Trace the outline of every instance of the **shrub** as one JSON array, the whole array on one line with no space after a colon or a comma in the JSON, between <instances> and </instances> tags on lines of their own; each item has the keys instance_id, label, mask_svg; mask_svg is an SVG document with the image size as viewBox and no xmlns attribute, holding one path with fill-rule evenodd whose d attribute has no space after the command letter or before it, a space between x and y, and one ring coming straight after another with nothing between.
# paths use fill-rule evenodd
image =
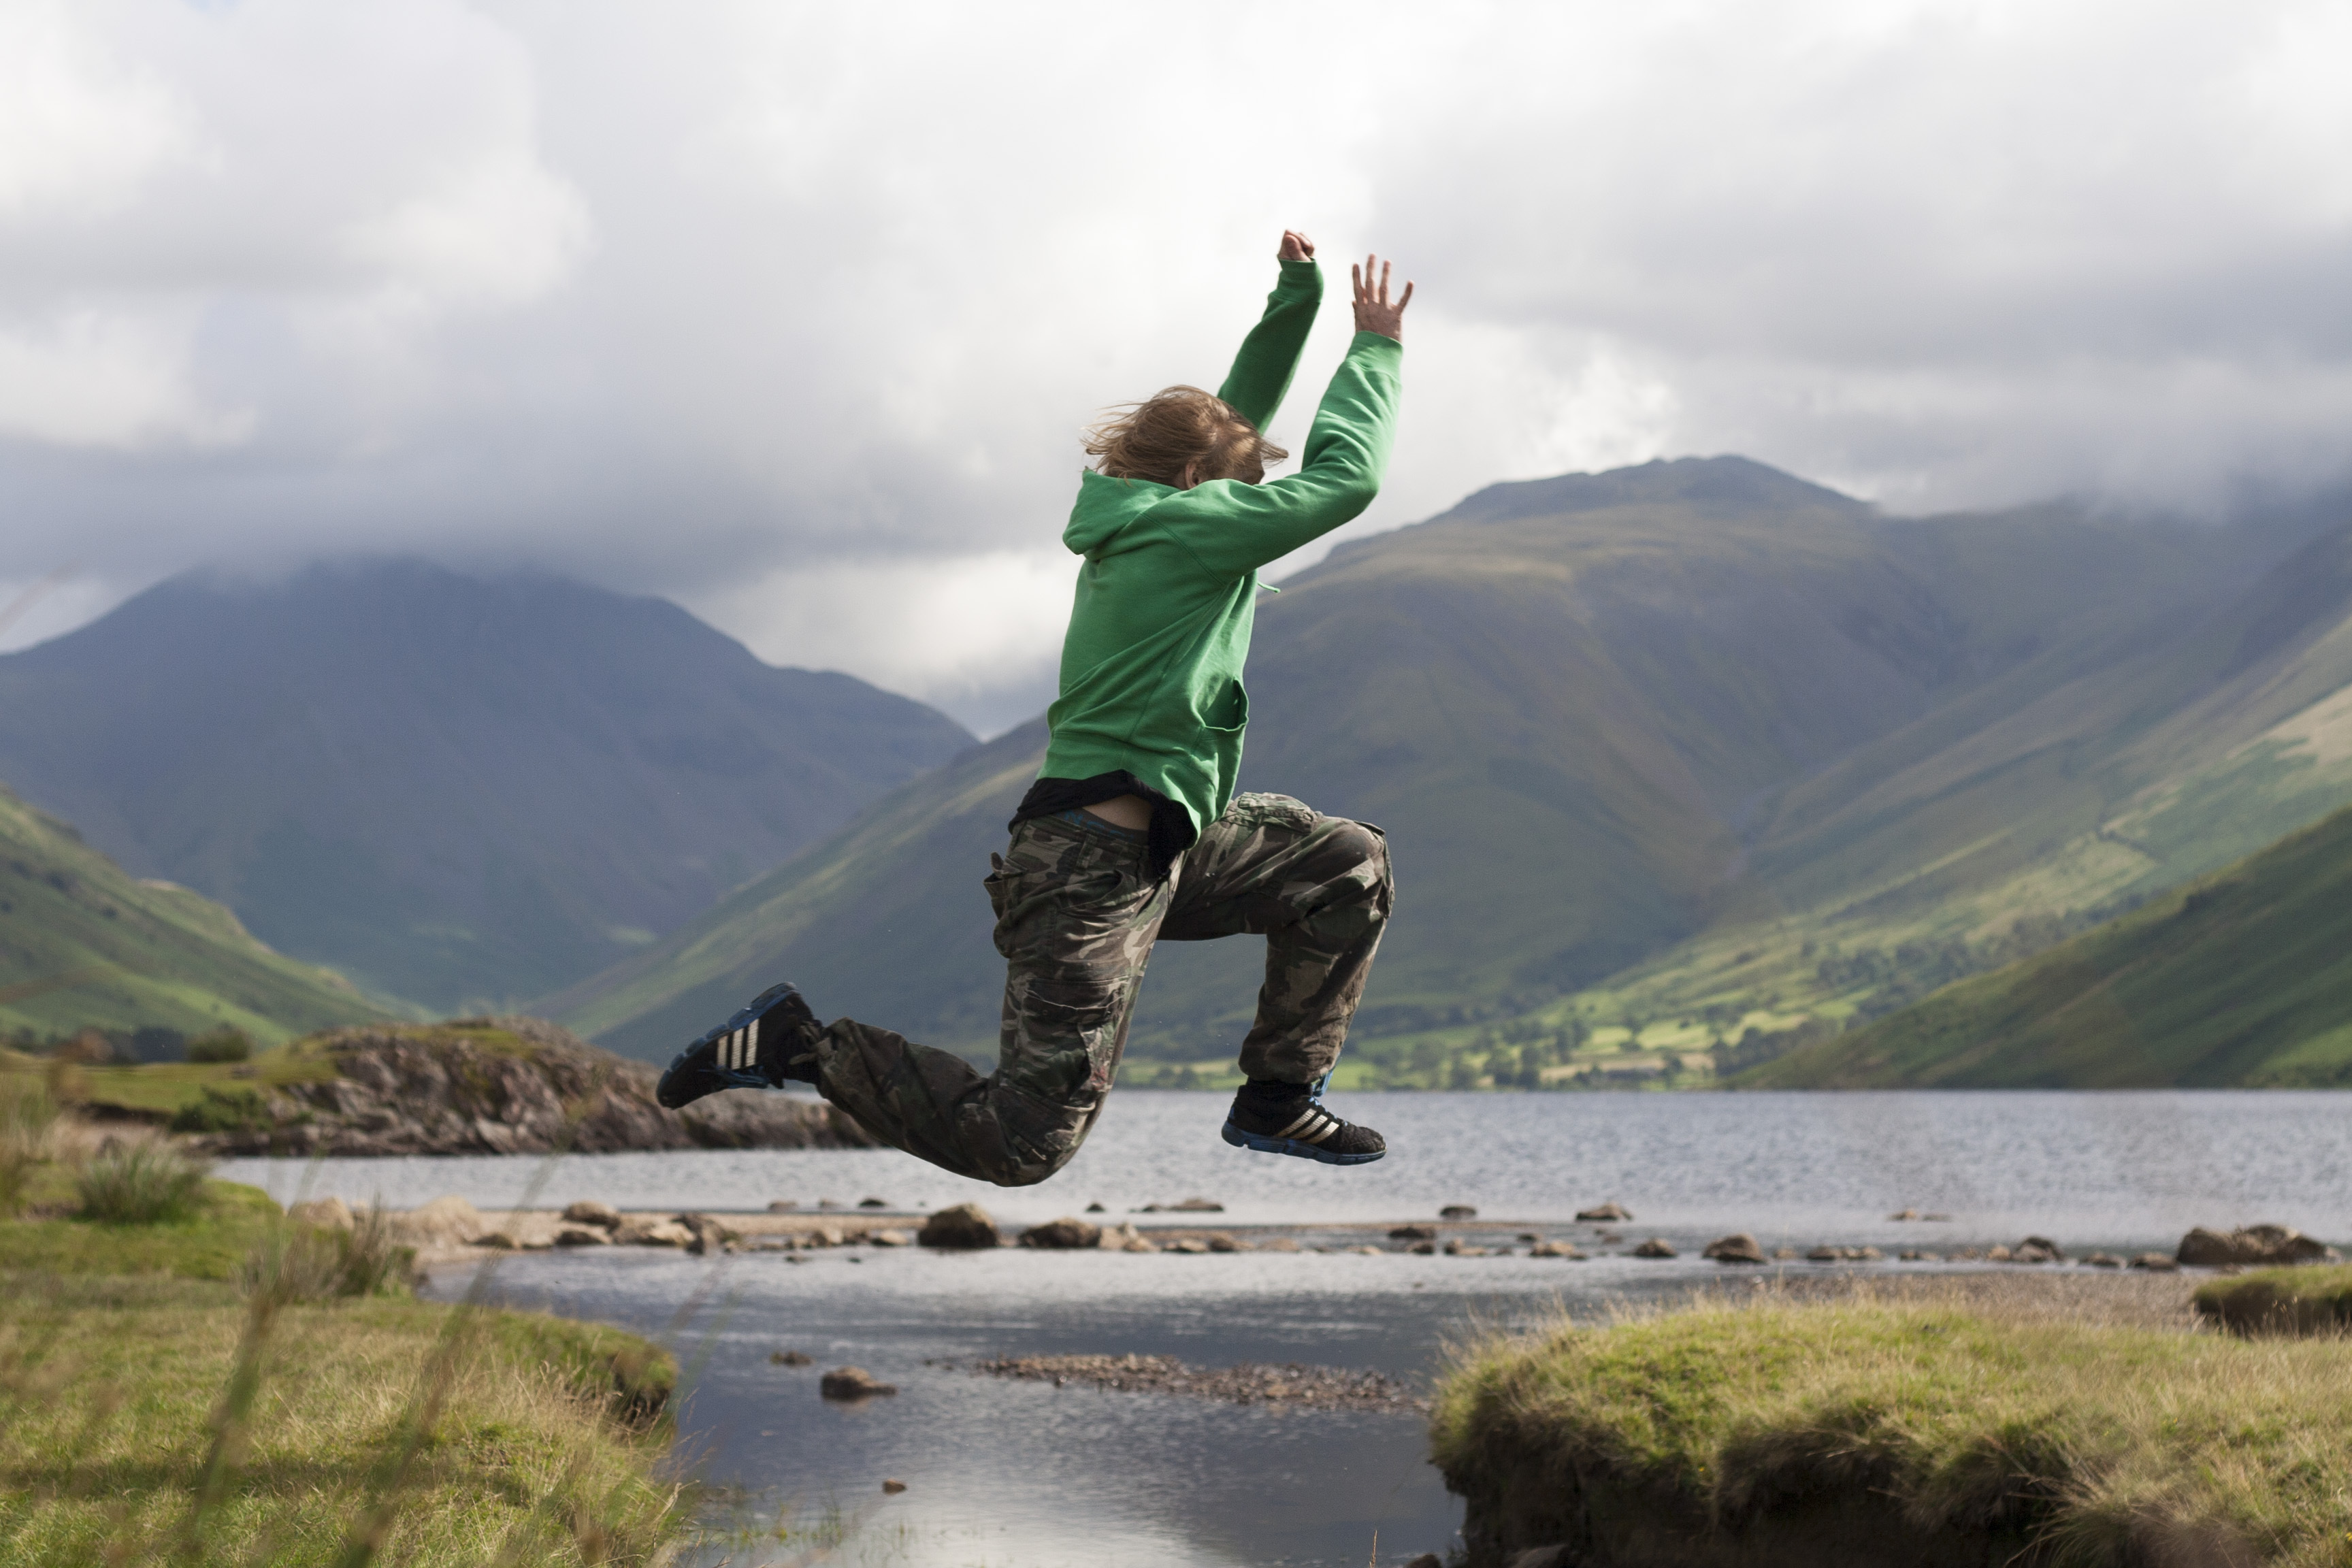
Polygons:
<instances>
[{"instance_id":1,"label":"shrub","mask_svg":"<svg viewBox=\"0 0 2352 1568\"><path fill-rule=\"evenodd\" d=\"M142 1143L100 1154L85 1167L78 1181L80 1217L106 1224L145 1225L182 1221L194 1216L200 1206L205 1168L161 1144Z\"/></svg>"},{"instance_id":2,"label":"shrub","mask_svg":"<svg viewBox=\"0 0 2352 1568\"><path fill-rule=\"evenodd\" d=\"M259 1096L251 1089L223 1090L207 1085L197 1099L182 1106L173 1116L169 1124L172 1131L194 1133L216 1133L268 1125L270 1118Z\"/></svg>"},{"instance_id":3,"label":"shrub","mask_svg":"<svg viewBox=\"0 0 2352 1568\"><path fill-rule=\"evenodd\" d=\"M9 1074L0 1079L0 1217L12 1215L19 1209L32 1170L47 1156L50 1131L58 1112L56 1103L42 1085L23 1074Z\"/></svg>"},{"instance_id":4,"label":"shrub","mask_svg":"<svg viewBox=\"0 0 2352 1568\"><path fill-rule=\"evenodd\" d=\"M236 1063L247 1061L252 1054L252 1042L242 1031L230 1027L222 1027L188 1041L185 1058L192 1063Z\"/></svg>"},{"instance_id":5,"label":"shrub","mask_svg":"<svg viewBox=\"0 0 2352 1568\"><path fill-rule=\"evenodd\" d=\"M247 1298L259 1297L278 1305L324 1301L332 1299L405 1294L414 1271L415 1250L394 1240L389 1218L379 1202L363 1213L351 1231L312 1229L305 1226L282 1227L249 1255L238 1270L238 1287Z\"/></svg>"}]
</instances>

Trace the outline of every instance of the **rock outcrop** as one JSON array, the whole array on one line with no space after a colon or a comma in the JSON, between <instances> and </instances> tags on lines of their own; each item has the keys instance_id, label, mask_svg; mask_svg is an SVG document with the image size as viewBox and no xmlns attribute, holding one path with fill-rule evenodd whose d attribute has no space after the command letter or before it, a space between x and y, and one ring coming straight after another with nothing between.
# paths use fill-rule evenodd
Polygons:
<instances>
[{"instance_id":1,"label":"rock outcrop","mask_svg":"<svg viewBox=\"0 0 2352 1568\"><path fill-rule=\"evenodd\" d=\"M205 1151L220 1155L278 1153L350 1156L481 1153L607 1152L700 1148L839 1148L873 1146L864 1130L832 1108L781 1095L740 1092L712 1095L676 1112L654 1100L655 1068L595 1048L556 1025L528 1017L459 1019L439 1026L369 1026L335 1030L301 1044L331 1068L331 1076L270 1086L260 1120L196 1139Z\"/></svg>"},{"instance_id":2,"label":"rock outcrop","mask_svg":"<svg viewBox=\"0 0 2352 1568\"><path fill-rule=\"evenodd\" d=\"M2306 1263L2331 1260L2333 1251L2323 1243L2284 1226L2261 1224L2221 1234L2201 1227L2193 1228L2183 1237L2177 1253L2178 1263L2193 1267L2263 1266Z\"/></svg>"}]
</instances>

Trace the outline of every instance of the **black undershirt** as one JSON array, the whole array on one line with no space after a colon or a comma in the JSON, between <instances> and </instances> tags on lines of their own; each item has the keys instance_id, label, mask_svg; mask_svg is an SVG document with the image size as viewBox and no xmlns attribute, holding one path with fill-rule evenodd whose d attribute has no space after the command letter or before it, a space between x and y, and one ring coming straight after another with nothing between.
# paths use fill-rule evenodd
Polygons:
<instances>
[{"instance_id":1,"label":"black undershirt","mask_svg":"<svg viewBox=\"0 0 2352 1568\"><path fill-rule=\"evenodd\" d=\"M1124 770L1082 779L1039 777L1026 794L1007 826L1008 831L1022 822L1085 807L1129 794L1150 802L1151 809L1147 836L1149 856L1154 880L1165 876L1171 863L1195 842L1198 836L1186 809Z\"/></svg>"}]
</instances>

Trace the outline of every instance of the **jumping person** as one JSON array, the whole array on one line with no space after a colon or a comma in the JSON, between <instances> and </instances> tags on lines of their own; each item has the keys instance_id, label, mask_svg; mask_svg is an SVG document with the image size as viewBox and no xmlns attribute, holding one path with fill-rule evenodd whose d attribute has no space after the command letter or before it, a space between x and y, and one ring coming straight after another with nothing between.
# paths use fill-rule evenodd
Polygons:
<instances>
[{"instance_id":1,"label":"jumping person","mask_svg":"<svg viewBox=\"0 0 2352 1568\"><path fill-rule=\"evenodd\" d=\"M1009 1186L1043 1182L1076 1154L1108 1095L1153 942L1261 933L1267 941L1266 975L1239 1061L1245 1077L1222 1131L1228 1144L1347 1165L1380 1159L1385 1141L1320 1104L1393 900L1389 855L1377 827L1320 814L1285 795L1234 793L1248 707L1242 681L1263 567L1360 514L1375 497L1391 445L1400 384L1401 321L1412 285L1391 303L1387 264L1352 268L1356 333L1310 427L1301 472L1264 483L1265 468L1288 456L1262 435L1289 386L1321 297L1321 276L1306 236L1284 234L1278 283L1217 395L1175 385L1095 427L1065 543L1082 557L1044 768L1009 825L1010 843L985 880L1007 973L997 1070L983 1078L960 1057L846 1018L822 1025L793 984L775 985L679 1054L659 1082L660 1103L674 1108L720 1089L808 1082L877 1137L948 1170Z\"/></svg>"}]
</instances>

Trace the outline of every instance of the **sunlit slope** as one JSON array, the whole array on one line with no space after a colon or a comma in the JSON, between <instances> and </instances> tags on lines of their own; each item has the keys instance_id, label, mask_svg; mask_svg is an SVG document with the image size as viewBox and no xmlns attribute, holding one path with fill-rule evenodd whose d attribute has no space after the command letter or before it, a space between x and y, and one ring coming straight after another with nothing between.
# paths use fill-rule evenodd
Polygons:
<instances>
[{"instance_id":1,"label":"sunlit slope","mask_svg":"<svg viewBox=\"0 0 2352 1568\"><path fill-rule=\"evenodd\" d=\"M1748 1088L1967 1087L2340 1086L2352 1084L2352 810L2346 810L2214 875L2029 960L1954 985L1865 1029L1824 1041L1754 1069L1738 1081Z\"/></svg>"},{"instance_id":2,"label":"sunlit slope","mask_svg":"<svg viewBox=\"0 0 2352 1568\"><path fill-rule=\"evenodd\" d=\"M191 1034L233 1025L265 1045L332 1025L371 1021L389 1016L333 974L286 959L252 939L227 910L180 887L136 880L81 841L74 830L0 789L0 1029L53 1035L89 1026L123 1030L156 1026Z\"/></svg>"},{"instance_id":3,"label":"sunlit slope","mask_svg":"<svg viewBox=\"0 0 2352 1568\"><path fill-rule=\"evenodd\" d=\"M1262 602L1250 677L1254 707L1244 787L1281 791L1388 830L1402 891L1360 1026L1365 1036L1407 1033L1477 1014L1517 1011L1612 973L1735 912L1758 891L1743 869L1740 824L1777 790L2037 659L2065 670L2217 592L2224 556L2210 536L2121 528L2062 510L1991 519L1887 521L1851 500L1742 459L1719 458L1492 488L1433 521L1347 547ZM1032 726L902 789L851 827L599 979L538 1005L610 1046L657 1055L776 977L800 980L823 1013L854 1013L945 1044L985 1050L993 1039L1000 976L979 879L1042 754L1043 732ZM1255 942L1161 947L1133 1037L1139 1053L1206 1057L1230 1049L1245 1026L1260 954Z\"/></svg>"},{"instance_id":4,"label":"sunlit slope","mask_svg":"<svg viewBox=\"0 0 2352 1568\"><path fill-rule=\"evenodd\" d=\"M1818 909L1843 898L1864 919L1978 918L1978 894L2002 889L1993 903L2080 905L2168 887L2246 855L2352 798L2352 528L2341 528L2306 545L2224 604L2096 660L2043 658L1858 752L1783 795L1756 836L1752 869L1787 909ZM2004 712L1986 711L2029 682L2044 688Z\"/></svg>"}]
</instances>

